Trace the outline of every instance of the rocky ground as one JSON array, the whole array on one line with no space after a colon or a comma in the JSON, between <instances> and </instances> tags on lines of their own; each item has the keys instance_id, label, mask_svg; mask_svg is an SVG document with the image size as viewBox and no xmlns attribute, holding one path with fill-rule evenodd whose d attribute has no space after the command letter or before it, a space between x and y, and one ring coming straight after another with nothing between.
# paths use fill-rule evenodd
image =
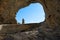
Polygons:
<instances>
[{"instance_id":1,"label":"rocky ground","mask_svg":"<svg viewBox=\"0 0 60 40\"><path fill-rule=\"evenodd\" d=\"M2 34L1 32L0 35L0 40L60 40L60 30L59 32L60 28L60 26L58 29L57 27L54 29L49 28L47 24L46 23L42 23L38 28L34 28L32 31L32 29L27 31L22 31L14 32L14 30L12 34L11 32L13 31L8 31L10 32L6 31L6 32ZM43 26L43 24L44 24L44 25ZM6 26L6 25L5 24L5 26ZM11 28L11 30L12 30L12 29Z\"/></svg>"}]
</instances>

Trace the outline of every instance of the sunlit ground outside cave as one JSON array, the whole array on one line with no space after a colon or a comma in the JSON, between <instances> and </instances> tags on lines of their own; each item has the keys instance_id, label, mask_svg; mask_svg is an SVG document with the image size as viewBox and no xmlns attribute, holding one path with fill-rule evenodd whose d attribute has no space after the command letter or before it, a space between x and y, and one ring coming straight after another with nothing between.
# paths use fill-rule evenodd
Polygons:
<instances>
[{"instance_id":1,"label":"sunlit ground outside cave","mask_svg":"<svg viewBox=\"0 0 60 40\"><path fill-rule=\"evenodd\" d=\"M16 14L16 19L17 23L23 24L22 23L22 21L23 19L25 24L30 23L39 23L45 21L45 13L43 7L40 3L31 3L30 5L20 9L18 11Z\"/></svg>"}]
</instances>

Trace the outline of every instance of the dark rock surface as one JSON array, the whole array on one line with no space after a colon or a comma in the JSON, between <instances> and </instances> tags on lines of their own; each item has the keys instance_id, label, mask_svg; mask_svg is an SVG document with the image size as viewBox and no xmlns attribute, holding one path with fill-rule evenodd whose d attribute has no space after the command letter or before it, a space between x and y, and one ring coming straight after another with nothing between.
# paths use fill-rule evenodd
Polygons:
<instances>
[{"instance_id":1,"label":"dark rock surface","mask_svg":"<svg viewBox=\"0 0 60 40\"><path fill-rule=\"evenodd\" d=\"M0 36L1 37L0 40L60 40L60 27L59 28L52 29L52 28L48 27L48 25L46 23L42 23L39 25L39 27L36 28L33 28L36 27L36 24L35 25L32 24L32 25L31 24L25 24L23 26L21 26L22 24L21 25L17 25L15 24L15 26L10 24L10 26L6 25L3 26L3 28L0 30ZM31 28L28 28L29 26L31 26ZM27 27L27 29L24 28L24 27ZM33 25L34 27L32 27ZM8 29L7 27L9 27ZM29 29L31 29L30 31ZM11 28L11 27L13 27ZM43 25L44 24L44 25ZM26 26L27 25L27 26ZM5 27L6 26L6 27ZM13 26L14 26L14 27ZM23 28L22 28L23 27ZM18 28L18 29L17 28ZM32 29L31 28L32 28ZM22 30L21 30L22 29ZM25 30L24 29L25 29Z\"/></svg>"},{"instance_id":2,"label":"dark rock surface","mask_svg":"<svg viewBox=\"0 0 60 40\"><path fill-rule=\"evenodd\" d=\"M60 0L0 0L0 23L2 26L0 26L2 29L0 30L0 40L60 40ZM37 2L42 4L43 7L46 14L46 19L45 22L43 22L39 24L38 22L38 25L37 24L32 24L32 25L26 24L26 25L20 25L18 26L18 25L15 19L16 12L21 8L23 8L29 5L30 3L37 3ZM34 30L34 31L37 31L37 33L34 33L34 32L31 33L30 31L33 31ZM26 34L26 32L29 32L29 34ZM5 24L7 24L6 26ZM12 34L10 34L11 32ZM4 25L1 24L4 24ZM17 29L19 29L17 30ZM34 29L32 30L32 29ZM27 30L25 31L25 30ZM9 25L10 24L10 25ZM15 33L15 34L14 34ZM33 35L32 35L33 34Z\"/></svg>"},{"instance_id":3,"label":"dark rock surface","mask_svg":"<svg viewBox=\"0 0 60 40\"><path fill-rule=\"evenodd\" d=\"M50 27L53 26L60 25L60 21L59 23L60 19L60 1L58 0L0 0L0 24L8 24L6 23L11 24L17 24L16 19L15 21L16 12L21 8L23 8L27 6L31 3L37 3L35 2L41 3L43 7L46 14L46 22Z\"/></svg>"}]
</instances>

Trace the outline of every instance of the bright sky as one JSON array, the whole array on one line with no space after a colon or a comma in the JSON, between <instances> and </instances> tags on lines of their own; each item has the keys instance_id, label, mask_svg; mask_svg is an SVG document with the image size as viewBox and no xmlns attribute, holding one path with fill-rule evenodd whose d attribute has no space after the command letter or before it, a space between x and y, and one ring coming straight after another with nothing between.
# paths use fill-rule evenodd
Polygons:
<instances>
[{"instance_id":1,"label":"bright sky","mask_svg":"<svg viewBox=\"0 0 60 40\"><path fill-rule=\"evenodd\" d=\"M19 10L18 11L16 15L16 19L18 23L22 23L22 20L24 17L25 23L39 23L45 20L45 15L44 10L41 4L39 3L31 3L30 5L26 7Z\"/></svg>"}]
</instances>

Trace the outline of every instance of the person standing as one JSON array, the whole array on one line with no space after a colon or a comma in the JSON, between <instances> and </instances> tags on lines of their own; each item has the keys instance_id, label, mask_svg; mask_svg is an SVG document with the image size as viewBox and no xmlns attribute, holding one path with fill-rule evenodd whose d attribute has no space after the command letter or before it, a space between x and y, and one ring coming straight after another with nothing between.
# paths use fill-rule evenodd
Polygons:
<instances>
[{"instance_id":1,"label":"person standing","mask_svg":"<svg viewBox=\"0 0 60 40\"><path fill-rule=\"evenodd\" d=\"M25 22L24 18L23 20L22 18L22 24L26 23Z\"/></svg>"}]
</instances>

